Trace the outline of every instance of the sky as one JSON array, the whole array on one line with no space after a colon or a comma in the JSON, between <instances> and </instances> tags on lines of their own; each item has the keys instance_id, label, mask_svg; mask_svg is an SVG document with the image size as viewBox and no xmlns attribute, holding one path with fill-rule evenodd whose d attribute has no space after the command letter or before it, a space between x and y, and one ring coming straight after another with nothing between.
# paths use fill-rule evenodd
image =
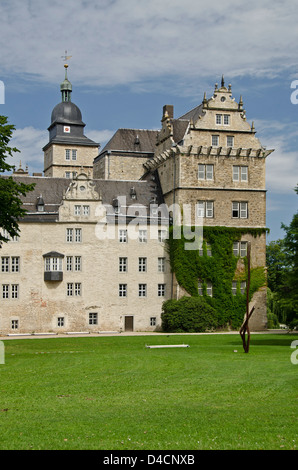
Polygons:
<instances>
[{"instance_id":1,"label":"sky","mask_svg":"<svg viewBox=\"0 0 298 470\"><path fill-rule=\"evenodd\" d=\"M80 109L86 124L85 135L104 146L118 128L160 129L163 105L171 103L174 107L174 117L178 117L201 103L205 91L208 99L212 96L215 83L220 83L223 74L226 85L230 83L236 102L242 95L248 123L254 122L258 137L263 146L274 151L266 160L266 173L268 242L285 237L281 224L289 225L298 206L298 197L294 190L298 183L298 30L298 8L293 0L208 0L63 0L0 0L0 114L6 116L15 129L11 144L21 150L8 163L28 165L30 174L43 171L43 147L48 141L48 130L52 109L61 101L60 84L64 78L64 54L70 55L68 77L72 84L72 100Z\"/></svg>"}]
</instances>

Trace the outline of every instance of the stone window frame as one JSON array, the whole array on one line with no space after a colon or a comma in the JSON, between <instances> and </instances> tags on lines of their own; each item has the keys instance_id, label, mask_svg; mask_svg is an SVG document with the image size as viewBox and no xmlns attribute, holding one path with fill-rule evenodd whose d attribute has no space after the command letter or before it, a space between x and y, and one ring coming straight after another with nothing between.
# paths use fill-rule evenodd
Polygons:
<instances>
[{"instance_id":1,"label":"stone window frame","mask_svg":"<svg viewBox=\"0 0 298 470\"><path fill-rule=\"evenodd\" d=\"M201 200L197 201L197 213L198 217L207 218L214 218L214 201L208 200ZM209 208L208 206L209 204Z\"/></svg>"},{"instance_id":2,"label":"stone window frame","mask_svg":"<svg viewBox=\"0 0 298 470\"><path fill-rule=\"evenodd\" d=\"M233 165L232 170L232 178L233 182L243 182L247 183L248 181L248 166L246 165Z\"/></svg>"},{"instance_id":3,"label":"stone window frame","mask_svg":"<svg viewBox=\"0 0 298 470\"><path fill-rule=\"evenodd\" d=\"M141 273L147 272L147 257L139 257L138 260L138 271Z\"/></svg>"},{"instance_id":4,"label":"stone window frame","mask_svg":"<svg viewBox=\"0 0 298 470\"><path fill-rule=\"evenodd\" d=\"M214 164L207 164L199 163L198 166L198 180L214 181ZM211 173L211 178L210 176Z\"/></svg>"},{"instance_id":5,"label":"stone window frame","mask_svg":"<svg viewBox=\"0 0 298 470\"><path fill-rule=\"evenodd\" d=\"M91 325L98 325L98 313L96 312L89 312L88 319L88 324Z\"/></svg>"},{"instance_id":6,"label":"stone window frame","mask_svg":"<svg viewBox=\"0 0 298 470\"><path fill-rule=\"evenodd\" d=\"M119 284L118 289L118 293L119 297L127 297L127 284Z\"/></svg>"},{"instance_id":7,"label":"stone window frame","mask_svg":"<svg viewBox=\"0 0 298 470\"><path fill-rule=\"evenodd\" d=\"M237 219L248 219L248 202L246 201L232 201L232 218ZM237 204L237 208L236 206Z\"/></svg>"},{"instance_id":8,"label":"stone window frame","mask_svg":"<svg viewBox=\"0 0 298 470\"><path fill-rule=\"evenodd\" d=\"M124 272L126 273L128 269L128 258L126 257L119 257L119 271L120 273L124 273Z\"/></svg>"},{"instance_id":9,"label":"stone window frame","mask_svg":"<svg viewBox=\"0 0 298 470\"><path fill-rule=\"evenodd\" d=\"M138 286L138 297L141 298L147 297L147 284L143 283L139 283Z\"/></svg>"},{"instance_id":10,"label":"stone window frame","mask_svg":"<svg viewBox=\"0 0 298 470\"><path fill-rule=\"evenodd\" d=\"M165 297L166 285L165 283L159 283L158 285L158 289L157 291L158 297Z\"/></svg>"}]
</instances>

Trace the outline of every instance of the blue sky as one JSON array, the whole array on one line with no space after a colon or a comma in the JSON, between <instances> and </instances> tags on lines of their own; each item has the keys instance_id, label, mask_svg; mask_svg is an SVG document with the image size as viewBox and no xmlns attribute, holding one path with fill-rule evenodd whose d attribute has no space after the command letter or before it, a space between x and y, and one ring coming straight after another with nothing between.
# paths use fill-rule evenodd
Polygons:
<instances>
[{"instance_id":1,"label":"blue sky","mask_svg":"<svg viewBox=\"0 0 298 470\"><path fill-rule=\"evenodd\" d=\"M268 241L284 237L281 223L288 225L297 209L298 198L293 189L298 182L298 105L291 102L291 83L298 78L298 27L298 10L293 0L224 0L162 0L50 0L0 0L0 78L5 88L5 103L0 105L0 113L7 116L16 129L12 143L22 151L13 158L13 164L28 165L30 173L43 171L43 147L48 141L48 129L52 109L61 99L59 87L64 78L63 57L66 49L71 56L68 75L73 87L72 99L81 109L86 126L85 134L103 146L118 128L158 129L164 104L173 104L176 118L201 103L205 90L208 98L213 94L214 84L220 81L223 73L227 84L231 83L233 95L237 102L242 94L248 122L254 121L258 137L264 146L276 149L267 159L267 225L271 230Z\"/></svg>"}]
</instances>

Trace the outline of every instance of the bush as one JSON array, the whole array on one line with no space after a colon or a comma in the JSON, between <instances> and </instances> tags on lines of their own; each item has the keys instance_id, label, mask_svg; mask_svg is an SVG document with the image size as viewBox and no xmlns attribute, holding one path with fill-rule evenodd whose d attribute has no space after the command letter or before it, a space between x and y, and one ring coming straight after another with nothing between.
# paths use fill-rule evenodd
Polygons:
<instances>
[{"instance_id":1,"label":"bush","mask_svg":"<svg viewBox=\"0 0 298 470\"><path fill-rule=\"evenodd\" d=\"M162 327L163 331L180 332L204 332L213 329L217 327L216 313L215 309L208 304L202 297L183 297L177 301L172 299L164 302L162 309L163 309L161 317L162 321Z\"/></svg>"}]
</instances>

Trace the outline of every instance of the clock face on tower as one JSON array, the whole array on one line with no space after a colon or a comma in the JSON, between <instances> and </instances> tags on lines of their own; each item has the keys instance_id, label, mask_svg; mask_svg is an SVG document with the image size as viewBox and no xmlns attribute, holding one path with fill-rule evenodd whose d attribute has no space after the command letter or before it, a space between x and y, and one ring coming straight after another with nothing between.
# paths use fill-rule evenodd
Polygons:
<instances>
[{"instance_id":1,"label":"clock face on tower","mask_svg":"<svg viewBox=\"0 0 298 470\"><path fill-rule=\"evenodd\" d=\"M65 133L70 133L70 126L64 126L64 130L63 128L64 132Z\"/></svg>"}]
</instances>

